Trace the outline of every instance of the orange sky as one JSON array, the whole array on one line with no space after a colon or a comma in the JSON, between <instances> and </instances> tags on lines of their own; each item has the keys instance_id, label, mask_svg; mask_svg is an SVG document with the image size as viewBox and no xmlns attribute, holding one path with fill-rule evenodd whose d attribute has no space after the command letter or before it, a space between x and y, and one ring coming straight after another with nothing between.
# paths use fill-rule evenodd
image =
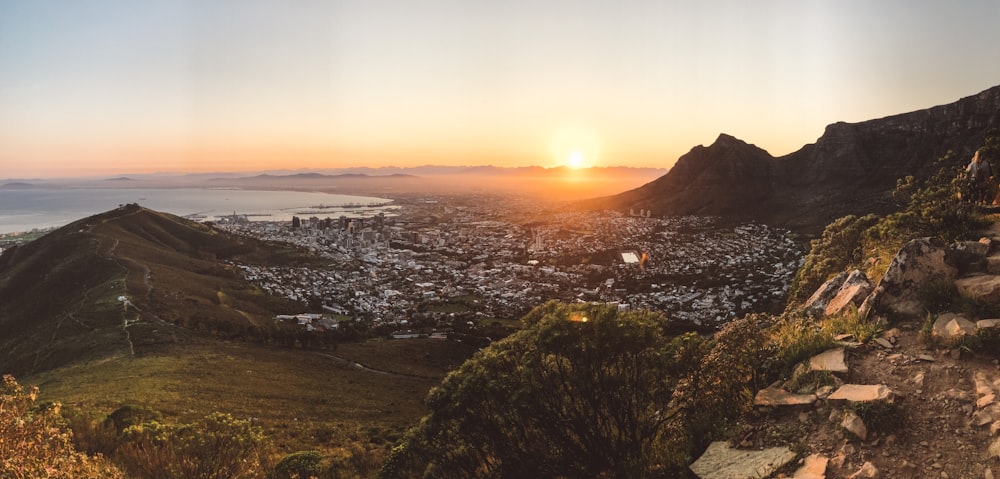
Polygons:
<instances>
[{"instance_id":1,"label":"orange sky","mask_svg":"<svg viewBox=\"0 0 1000 479\"><path fill-rule=\"evenodd\" d=\"M1000 76L1000 62L990 61L999 42L1000 3L831 0L796 2L769 0L579 2L429 0L425 2L220 0L211 2L191 0L36 0L0 3L0 178L125 174L129 173L441 165L556 166L574 160L584 165L668 167L691 148L727 133L781 156L816 140L829 122L865 120L948 103L996 85Z\"/></svg>"}]
</instances>

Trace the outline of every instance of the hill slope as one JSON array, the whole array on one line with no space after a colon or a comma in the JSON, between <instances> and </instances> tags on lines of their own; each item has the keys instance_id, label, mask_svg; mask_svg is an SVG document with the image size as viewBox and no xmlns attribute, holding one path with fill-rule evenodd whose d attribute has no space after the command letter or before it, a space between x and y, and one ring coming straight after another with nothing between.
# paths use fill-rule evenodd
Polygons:
<instances>
[{"instance_id":1,"label":"hill slope","mask_svg":"<svg viewBox=\"0 0 1000 479\"><path fill-rule=\"evenodd\" d=\"M223 258L265 256L262 244L220 234L203 225L131 205L75 222L23 246L6 251L0 258L0 328L5 332L0 342L0 371L18 374L41 371L79 361L123 354L133 355L143 345L192 339L192 330L244 336L266 326L274 308L291 307L265 295L217 260ZM281 258L280 252L268 251L269 258Z\"/></svg>"},{"instance_id":2,"label":"hill slope","mask_svg":"<svg viewBox=\"0 0 1000 479\"><path fill-rule=\"evenodd\" d=\"M934 161L952 150L963 167L991 129L1000 128L1000 85L950 104L858 123L839 122L828 126L817 142L783 157L773 157L766 151L724 134L708 147L698 146L680 158L667 174L643 186L617 195L583 202L582 206L590 208L645 209L661 215L749 215L765 221L801 229L819 230L833 219L848 214L889 211L893 207L888 196L899 178L909 175L923 177L930 174Z\"/></svg>"}]
</instances>

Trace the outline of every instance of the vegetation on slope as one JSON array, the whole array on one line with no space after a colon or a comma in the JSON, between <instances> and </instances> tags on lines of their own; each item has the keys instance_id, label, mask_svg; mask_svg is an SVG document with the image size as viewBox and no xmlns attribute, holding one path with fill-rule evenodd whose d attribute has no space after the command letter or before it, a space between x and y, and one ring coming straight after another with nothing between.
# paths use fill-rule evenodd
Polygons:
<instances>
[{"instance_id":1,"label":"vegetation on slope","mask_svg":"<svg viewBox=\"0 0 1000 479\"><path fill-rule=\"evenodd\" d=\"M825 281L837 273L854 268L863 269L871 280L876 281L883 275L892 258L903 244L915 238L930 237L945 243L967 238L987 224L983 215L971 202L961 200L969 197L968 183L964 170L967 160L950 153L936 161L937 172L931 177L922 181L910 176L900 179L893 196L901 205L900 211L881 217L874 215L842 217L828 225L819 239L813 240L804 264L795 277L789 295L789 304L802 302ZM992 142L1000 136L991 136L988 141Z\"/></svg>"}]
</instances>

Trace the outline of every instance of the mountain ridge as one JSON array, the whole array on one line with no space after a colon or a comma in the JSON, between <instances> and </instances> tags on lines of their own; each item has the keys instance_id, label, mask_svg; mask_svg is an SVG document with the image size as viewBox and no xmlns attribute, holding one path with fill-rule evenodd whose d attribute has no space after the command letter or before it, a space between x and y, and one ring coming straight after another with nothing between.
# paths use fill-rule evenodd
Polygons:
<instances>
[{"instance_id":1,"label":"mountain ridge","mask_svg":"<svg viewBox=\"0 0 1000 479\"><path fill-rule=\"evenodd\" d=\"M952 103L855 123L838 122L828 125L819 140L784 156L775 157L761 148L723 133L709 146L696 146L680 158L665 175L637 188L622 193L580 202L582 208L645 209L659 215L745 215L764 221L805 231L818 231L835 218L849 214L884 213L894 208L890 195L898 179L908 175L924 178L932 173L935 161L951 151L957 156L949 166L960 168L983 142L988 132L1000 126L1000 85Z\"/></svg>"}]
</instances>

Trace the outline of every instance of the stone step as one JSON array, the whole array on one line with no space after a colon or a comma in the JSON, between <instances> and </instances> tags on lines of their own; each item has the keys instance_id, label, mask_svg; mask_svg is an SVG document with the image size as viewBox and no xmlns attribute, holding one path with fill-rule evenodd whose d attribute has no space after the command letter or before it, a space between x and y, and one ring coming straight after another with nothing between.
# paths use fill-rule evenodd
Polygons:
<instances>
[{"instance_id":1,"label":"stone step","mask_svg":"<svg viewBox=\"0 0 1000 479\"><path fill-rule=\"evenodd\" d=\"M787 447L777 447L760 450L741 450L731 448L726 441L712 442L701 457L688 467L701 479L752 479L769 477L778 469L795 459L796 454Z\"/></svg>"},{"instance_id":2,"label":"stone step","mask_svg":"<svg viewBox=\"0 0 1000 479\"><path fill-rule=\"evenodd\" d=\"M833 392L827 399L831 403L871 402L876 401L892 402L894 398L894 392L886 385L875 385L845 384Z\"/></svg>"},{"instance_id":3,"label":"stone step","mask_svg":"<svg viewBox=\"0 0 1000 479\"><path fill-rule=\"evenodd\" d=\"M755 396L754 401L755 406L775 407L780 406L789 406L812 405L817 399L816 394L798 394L787 391L779 387L769 387L759 390Z\"/></svg>"},{"instance_id":4,"label":"stone step","mask_svg":"<svg viewBox=\"0 0 1000 479\"><path fill-rule=\"evenodd\" d=\"M977 301L987 303L995 303L1000 302L1000 276L989 274L977 274L956 279L954 283L960 296Z\"/></svg>"}]
</instances>

